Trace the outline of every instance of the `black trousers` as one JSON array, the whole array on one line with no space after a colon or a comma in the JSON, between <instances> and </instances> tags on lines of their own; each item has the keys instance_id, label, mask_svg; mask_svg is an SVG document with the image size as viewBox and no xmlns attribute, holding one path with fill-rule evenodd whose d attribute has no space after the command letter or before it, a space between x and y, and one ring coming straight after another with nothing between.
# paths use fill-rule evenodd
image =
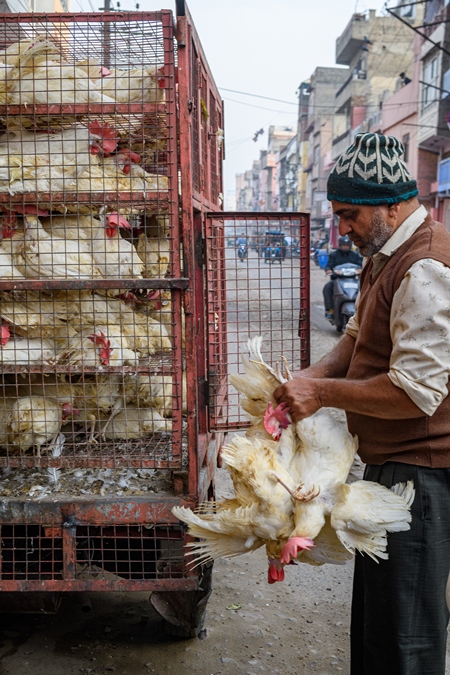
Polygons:
<instances>
[{"instance_id":1,"label":"black trousers","mask_svg":"<svg viewBox=\"0 0 450 675\"><path fill-rule=\"evenodd\" d=\"M411 510L412 516L411 530L405 532L388 534L388 560L377 563L367 556L357 555L355 567L351 630L351 675L445 675L445 659L449 613L446 602L446 587L450 569L450 469L434 469L392 462L381 466L367 466L363 478L390 487L396 483L414 479L416 494Z\"/></svg>"},{"instance_id":2,"label":"black trousers","mask_svg":"<svg viewBox=\"0 0 450 675\"><path fill-rule=\"evenodd\" d=\"M330 280L325 285L323 289L323 293L325 308L326 311L333 309L334 305L334 282Z\"/></svg>"}]
</instances>

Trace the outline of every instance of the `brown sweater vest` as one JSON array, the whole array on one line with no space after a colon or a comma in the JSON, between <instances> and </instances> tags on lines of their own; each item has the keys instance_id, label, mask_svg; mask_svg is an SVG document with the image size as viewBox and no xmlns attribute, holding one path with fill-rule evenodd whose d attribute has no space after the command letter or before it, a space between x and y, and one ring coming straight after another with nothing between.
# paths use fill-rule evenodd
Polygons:
<instances>
[{"instance_id":1,"label":"brown sweater vest","mask_svg":"<svg viewBox=\"0 0 450 675\"><path fill-rule=\"evenodd\" d=\"M365 265L361 278L361 290L358 308L359 330L347 376L348 379L364 380L389 371L392 346L390 334L390 316L393 297L409 268L416 262L425 258L432 258L450 267L450 234L444 227L427 216L426 220L413 234L391 257L378 275L371 280L372 260ZM389 461L394 461L436 468L450 467L450 396L447 396L431 417L426 415L412 419L382 419L354 413L347 413L348 425L351 433L359 436L359 454L365 463L379 465Z\"/></svg>"}]
</instances>

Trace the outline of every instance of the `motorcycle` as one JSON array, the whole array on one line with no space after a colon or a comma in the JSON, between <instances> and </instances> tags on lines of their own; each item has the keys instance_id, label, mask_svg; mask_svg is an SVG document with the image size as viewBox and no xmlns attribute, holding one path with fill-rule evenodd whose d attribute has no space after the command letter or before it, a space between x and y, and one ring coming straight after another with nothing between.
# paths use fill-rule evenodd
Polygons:
<instances>
[{"instance_id":1,"label":"motorcycle","mask_svg":"<svg viewBox=\"0 0 450 675\"><path fill-rule=\"evenodd\" d=\"M238 257L241 261L242 263L247 257L247 248L244 244L240 244L238 248Z\"/></svg>"},{"instance_id":2,"label":"motorcycle","mask_svg":"<svg viewBox=\"0 0 450 675\"><path fill-rule=\"evenodd\" d=\"M330 323L335 326L338 332L342 332L350 319L355 314L355 301L360 289L360 279L361 269L358 265L351 263L344 263L333 268L333 272L331 278L334 282L333 294L334 304L334 312L333 317L329 319Z\"/></svg>"}]
</instances>

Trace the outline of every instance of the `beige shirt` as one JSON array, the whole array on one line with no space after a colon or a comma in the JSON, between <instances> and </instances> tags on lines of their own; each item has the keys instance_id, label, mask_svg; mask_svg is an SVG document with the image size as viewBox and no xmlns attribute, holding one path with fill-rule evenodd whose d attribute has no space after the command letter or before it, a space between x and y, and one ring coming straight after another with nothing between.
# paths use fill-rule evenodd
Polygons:
<instances>
[{"instance_id":1,"label":"beige shirt","mask_svg":"<svg viewBox=\"0 0 450 675\"><path fill-rule=\"evenodd\" d=\"M390 329L393 346L388 375L393 384L403 389L418 407L426 414L432 415L448 393L447 386L450 369L450 269L443 264L432 259L422 259L411 266L394 296L391 309ZM379 252L372 257L374 274L378 274L392 255L415 231L424 221L427 215L426 209L422 205L404 221ZM359 328L357 308L356 313L349 321L346 332L356 338Z\"/></svg>"}]
</instances>

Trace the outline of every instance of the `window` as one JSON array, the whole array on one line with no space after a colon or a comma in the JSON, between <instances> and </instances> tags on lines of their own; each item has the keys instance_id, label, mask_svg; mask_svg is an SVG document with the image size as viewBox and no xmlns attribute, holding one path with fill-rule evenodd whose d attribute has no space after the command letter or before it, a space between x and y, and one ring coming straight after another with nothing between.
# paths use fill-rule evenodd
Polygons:
<instances>
[{"instance_id":1,"label":"window","mask_svg":"<svg viewBox=\"0 0 450 675\"><path fill-rule=\"evenodd\" d=\"M409 152L410 134L408 133L404 135L403 134L402 141L404 148L404 154L402 158L405 163L408 162L409 158Z\"/></svg>"},{"instance_id":2,"label":"window","mask_svg":"<svg viewBox=\"0 0 450 675\"><path fill-rule=\"evenodd\" d=\"M432 55L424 62L423 69L423 79L424 83L422 86L422 111L438 98L439 76L439 66L438 55Z\"/></svg>"},{"instance_id":3,"label":"window","mask_svg":"<svg viewBox=\"0 0 450 675\"><path fill-rule=\"evenodd\" d=\"M320 158L320 146L318 145L317 144L314 148L314 158L313 160L315 165L318 165Z\"/></svg>"}]
</instances>

